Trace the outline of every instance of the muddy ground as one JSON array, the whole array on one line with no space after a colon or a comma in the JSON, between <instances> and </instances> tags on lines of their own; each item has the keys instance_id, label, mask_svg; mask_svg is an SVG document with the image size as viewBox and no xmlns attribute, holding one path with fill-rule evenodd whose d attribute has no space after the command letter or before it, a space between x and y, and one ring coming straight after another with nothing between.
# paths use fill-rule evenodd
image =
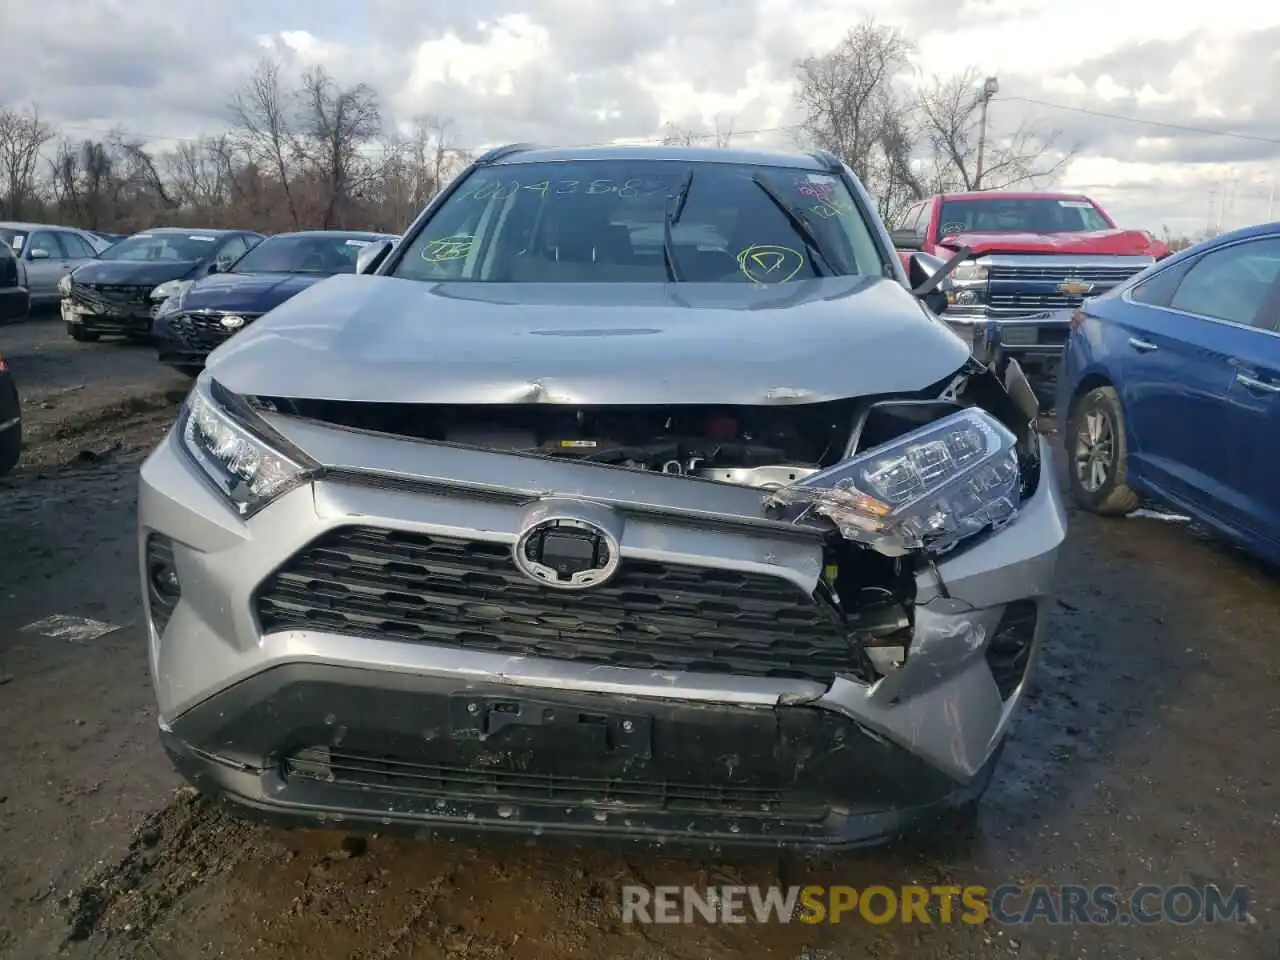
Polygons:
<instances>
[{"instance_id":1,"label":"muddy ground","mask_svg":"<svg viewBox=\"0 0 1280 960\"><path fill-rule=\"evenodd\" d=\"M1135 519L1105 523L1075 514L1054 617L1031 706L1019 719L973 837L841 857L825 864L539 842L354 840L339 833L283 832L239 822L182 791L156 743L131 542L136 464L169 424L186 381L163 370L146 347L72 344L51 320L0 329L0 342L28 401L33 437L21 468L0 483L0 725L7 737L0 768L0 954L6 957L555 958L694 960L698 958L1073 958L1277 960L1280 951L1280 628L1277 575L1175 523ZM619 921L619 886L625 883L730 884L775 882L872 884L1079 883L1251 886L1250 918L1242 924L1140 927L911 925L634 926ZM50 639L20 628L55 613L91 618L119 628L93 640Z\"/></svg>"}]
</instances>

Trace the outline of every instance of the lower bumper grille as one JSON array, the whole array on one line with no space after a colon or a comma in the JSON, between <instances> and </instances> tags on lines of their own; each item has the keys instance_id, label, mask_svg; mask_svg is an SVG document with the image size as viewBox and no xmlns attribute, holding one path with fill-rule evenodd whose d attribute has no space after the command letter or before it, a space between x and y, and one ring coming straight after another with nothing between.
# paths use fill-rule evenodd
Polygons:
<instances>
[{"instance_id":1,"label":"lower bumper grille","mask_svg":"<svg viewBox=\"0 0 1280 960\"><path fill-rule=\"evenodd\" d=\"M649 810L778 815L819 818L826 814L825 804L799 802L781 788L708 783L680 783L672 781L575 776L556 773L517 771L409 761L396 757L341 750L324 746L300 749L285 760L282 773L287 782L300 780L424 796L445 796L457 801L482 798L524 803L562 803L576 806L588 804L620 806Z\"/></svg>"},{"instance_id":2,"label":"lower bumper grille","mask_svg":"<svg viewBox=\"0 0 1280 960\"><path fill-rule=\"evenodd\" d=\"M784 579L765 575L626 559L613 581L568 597L528 580L516 570L506 545L355 526L333 530L297 553L259 588L255 605L263 631L307 629L597 665L746 676L798 678L827 683L856 666L855 649L838 614Z\"/></svg>"}]
</instances>

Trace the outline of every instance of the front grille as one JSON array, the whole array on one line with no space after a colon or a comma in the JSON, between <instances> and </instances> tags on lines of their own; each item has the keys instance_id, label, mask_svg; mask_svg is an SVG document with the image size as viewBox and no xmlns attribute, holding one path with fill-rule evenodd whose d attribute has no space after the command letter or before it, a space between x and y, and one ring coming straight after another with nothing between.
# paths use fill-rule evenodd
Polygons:
<instances>
[{"instance_id":1,"label":"front grille","mask_svg":"<svg viewBox=\"0 0 1280 960\"><path fill-rule=\"evenodd\" d=\"M223 317L234 314L221 312L217 313L200 313L182 313L164 320L178 339L193 349L204 352L211 351L245 327L230 329L222 325ZM244 317L246 324L257 317L253 315L235 314Z\"/></svg>"},{"instance_id":2,"label":"front grille","mask_svg":"<svg viewBox=\"0 0 1280 960\"><path fill-rule=\"evenodd\" d=\"M988 268L988 279L995 281L1029 281L1061 283L1069 279L1092 283L1105 287L1114 285L1124 281L1143 269L1143 265L1109 266L1072 266L1068 264L1049 265L993 265Z\"/></svg>"},{"instance_id":3,"label":"front grille","mask_svg":"<svg viewBox=\"0 0 1280 960\"><path fill-rule=\"evenodd\" d=\"M996 312L1014 310L1032 312L1049 310L1074 309L1083 303L1084 297L1079 295L1045 294L1018 291L1009 293L992 293L989 297L990 308Z\"/></svg>"},{"instance_id":4,"label":"front grille","mask_svg":"<svg viewBox=\"0 0 1280 960\"><path fill-rule=\"evenodd\" d=\"M580 777L566 774L442 764L322 746L299 749L284 760L282 774L287 782L307 781L430 797L446 796L461 802L469 799L508 800L514 803L554 803L578 806L607 804L668 812L691 812L787 815L791 818L820 818L826 814L826 807L815 802L803 803L781 788L720 783L694 783L609 777Z\"/></svg>"},{"instance_id":5,"label":"front grille","mask_svg":"<svg viewBox=\"0 0 1280 960\"><path fill-rule=\"evenodd\" d=\"M155 285L129 285L73 282L71 288L71 299L78 304L99 312L116 312L145 313L151 311L149 296Z\"/></svg>"},{"instance_id":6,"label":"front grille","mask_svg":"<svg viewBox=\"0 0 1280 960\"><path fill-rule=\"evenodd\" d=\"M255 605L263 632L307 629L597 665L763 677L790 677L827 683L856 666L854 648L836 612L782 578L752 573L624 559L615 578L602 586L568 595L530 581L516 570L506 545L354 526L331 531L299 552L259 588Z\"/></svg>"}]
</instances>

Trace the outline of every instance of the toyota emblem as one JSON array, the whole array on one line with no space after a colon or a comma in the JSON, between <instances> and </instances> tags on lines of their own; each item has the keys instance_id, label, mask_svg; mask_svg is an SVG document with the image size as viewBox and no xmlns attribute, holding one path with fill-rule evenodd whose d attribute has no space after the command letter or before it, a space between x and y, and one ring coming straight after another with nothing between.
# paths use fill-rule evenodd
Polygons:
<instances>
[{"instance_id":1,"label":"toyota emblem","mask_svg":"<svg viewBox=\"0 0 1280 960\"><path fill-rule=\"evenodd\" d=\"M534 523L522 532L513 547L513 559L516 566L525 576L545 586L563 590L580 590L602 585L614 576L620 563L620 551L617 539L602 527L588 520L565 517L557 517Z\"/></svg>"}]
</instances>

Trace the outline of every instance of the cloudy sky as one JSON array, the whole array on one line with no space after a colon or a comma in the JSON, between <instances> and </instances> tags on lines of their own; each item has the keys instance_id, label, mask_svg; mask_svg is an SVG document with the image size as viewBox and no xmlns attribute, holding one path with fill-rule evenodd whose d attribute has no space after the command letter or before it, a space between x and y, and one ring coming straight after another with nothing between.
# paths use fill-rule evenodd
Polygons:
<instances>
[{"instance_id":1,"label":"cloudy sky","mask_svg":"<svg viewBox=\"0 0 1280 960\"><path fill-rule=\"evenodd\" d=\"M1093 194L1125 225L1190 234L1213 222L1230 227L1266 219L1280 160L1280 4L1257 0L1211 3L1173 0L612 0L232 0L200 5L186 0L17 0L6 5L0 60L8 65L3 98L10 104L33 101L69 135L86 137L117 125L160 146L226 128L228 98L267 47L299 66L320 61L344 82L366 81L379 89L386 114L403 119L426 112L452 118L456 141L467 146L514 140L577 144L658 136L667 121L709 127L719 118L739 131L763 131L734 142L786 147L792 144L794 61L829 46L866 15L901 27L918 45L916 65L923 75L956 73L970 66L1000 78L1001 97L991 107L995 135L1030 117L1080 148L1061 185Z\"/></svg>"}]
</instances>

